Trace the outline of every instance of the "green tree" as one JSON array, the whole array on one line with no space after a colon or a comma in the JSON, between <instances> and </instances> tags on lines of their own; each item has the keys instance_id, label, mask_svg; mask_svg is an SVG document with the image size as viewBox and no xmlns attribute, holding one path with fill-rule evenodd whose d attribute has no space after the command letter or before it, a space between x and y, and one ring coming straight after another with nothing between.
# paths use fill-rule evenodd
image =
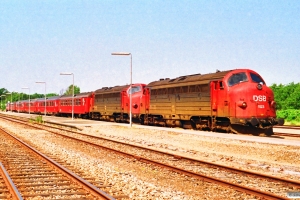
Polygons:
<instances>
[{"instance_id":1,"label":"green tree","mask_svg":"<svg viewBox=\"0 0 300 200\"><path fill-rule=\"evenodd\" d=\"M9 92L8 91L6 88L1 88L0 91L0 95L4 95Z\"/></svg>"},{"instance_id":2,"label":"green tree","mask_svg":"<svg viewBox=\"0 0 300 200\"><path fill-rule=\"evenodd\" d=\"M274 84L269 87L273 90L274 94L274 97L277 104L277 117L279 118L283 118L292 123L296 122L297 124L300 120L300 83L296 83L296 84L293 82L286 85L280 84L279 85L275 84Z\"/></svg>"},{"instance_id":3,"label":"green tree","mask_svg":"<svg viewBox=\"0 0 300 200\"><path fill-rule=\"evenodd\" d=\"M7 103L6 99L6 93L8 93L8 90L6 88L2 88L0 89L0 93L1 101L0 110L4 110L6 106L6 101ZM5 95L5 96L1 96L4 95Z\"/></svg>"},{"instance_id":4,"label":"green tree","mask_svg":"<svg viewBox=\"0 0 300 200\"><path fill-rule=\"evenodd\" d=\"M63 94L66 95L72 95L73 93L73 85L71 85L65 90L67 91ZM80 88L78 86L74 85L74 95L80 93Z\"/></svg>"}]
</instances>

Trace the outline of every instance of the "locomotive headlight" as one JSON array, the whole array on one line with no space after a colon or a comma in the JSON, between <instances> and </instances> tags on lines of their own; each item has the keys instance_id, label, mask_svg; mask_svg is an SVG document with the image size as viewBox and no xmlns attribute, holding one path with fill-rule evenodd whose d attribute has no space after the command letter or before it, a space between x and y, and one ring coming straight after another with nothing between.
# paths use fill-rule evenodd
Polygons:
<instances>
[{"instance_id":1,"label":"locomotive headlight","mask_svg":"<svg viewBox=\"0 0 300 200\"><path fill-rule=\"evenodd\" d=\"M262 90L263 84L262 83L258 83L257 88L258 90Z\"/></svg>"},{"instance_id":2,"label":"locomotive headlight","mask_svg":"<svg viewBox=\"0 0 300 200\"><path fill-rule=\"evenodd\" d=\"M243 101L239 101L237 104L238 106L242 108L246 108L247 107L247 103Z\"/></svg>"}]
</instances>

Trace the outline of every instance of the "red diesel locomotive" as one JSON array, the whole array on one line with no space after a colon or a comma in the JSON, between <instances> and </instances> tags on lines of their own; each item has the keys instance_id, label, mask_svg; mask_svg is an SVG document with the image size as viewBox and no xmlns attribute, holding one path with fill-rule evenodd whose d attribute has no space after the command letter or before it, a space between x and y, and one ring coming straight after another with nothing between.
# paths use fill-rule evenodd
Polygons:
<instances>
[{"instance_id":1,"label":"red diesel locomotive","mask_svg":"<svg viewBox=\"0 0 300 200\"><path fill-rule=\"evenodd\" d=\"M118 122L130 122L130 106L132 110L132 121L141 124L188 128L193 129L225 132L258 134L263 133L267 135L272 135L273 131L272 127L277 124L281 125L285 122L281 119L276 119L276 104L272 90L267 86L261 76L253 70L247 69L235 69L237 70L219 71L208 74L197 74L182 76L172 79L167 78L152 82L147 85L143 84L133 84L131 90L129 85L110 87L104 87L93 92L76 94L74 98L74 116L98 120L102 120ZM72 110L72 95L56 97L47 98L46 110L47 114L63 116L71 116ZM45 105L42 99L31 101L31 113L36 113L43 114ZM23 101L12 107L28 113L28 101ZM130 96L132 93L132 103L130 104Z\"/></svg>"},{"instance_id":2,"label":"red diesel locomotive","mask_svg":"<svg viewBox=\"0 0 300 200\"><path fill-rule=\"evenodd\" d=\"M90 112L90 119L96 119L108 121L121 122L130 122L130 95L132 95L132 100L131 104L132 106L131 110L132 116L132 121L139 122L140 117L140 113L146 112L145 111L146 96L142 93L144 92L145 84L132 84L131 90L129 85L110 87L104 87L94 92L93 105L92 109Z\"/></svg>"},{"instance_id":3,"label":"red diesel locomotive","mask_svg":"<svg viewBox=\"0 0 300 200\"><path fill-rule=\"evenodd\" d=\"M256 134L265 133L267 136L273 134L272 127L277 124L281 125L284 123L282 119L277 120L275 111L276 105L272 91L265 83L259 74L250 69L239 69L206 74L198 74L183 76L173 79L162 79L149 83L146 88L150 96L148 104L150 109L140 115L145 124L190 128L204 130L219 130L236 133L249 133Z\"/></svg>"}]
</instances>

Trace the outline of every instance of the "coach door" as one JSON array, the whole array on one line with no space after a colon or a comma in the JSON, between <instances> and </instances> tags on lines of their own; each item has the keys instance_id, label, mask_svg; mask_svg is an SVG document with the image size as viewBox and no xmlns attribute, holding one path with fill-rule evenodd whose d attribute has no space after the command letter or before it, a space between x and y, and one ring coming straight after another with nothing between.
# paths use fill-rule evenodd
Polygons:
<instances>
[{"instance_id":1,"label":"coach door","mask_svg":"<svg viewBox=\"0 0 300 200\"><path fill-rule=\"evenodd\" d=\"M226 96L226 92L224 89L223 81L219 80L217 81L212 81L211 84L211 110L212 116L217 116L219 117L228 116L229 111L229 107L228 102Z\"/></svg>"}]
</instances>

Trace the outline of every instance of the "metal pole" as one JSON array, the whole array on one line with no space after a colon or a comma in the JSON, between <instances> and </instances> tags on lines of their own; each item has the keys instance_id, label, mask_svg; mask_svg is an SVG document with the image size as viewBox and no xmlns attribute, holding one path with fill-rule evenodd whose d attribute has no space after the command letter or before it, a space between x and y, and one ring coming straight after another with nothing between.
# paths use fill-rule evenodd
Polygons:
<instances>
[{"instance_id":1,"label":"metal pole","mask_svg":"<svg viewBox=\"0 0 300 200\"><path fill-rule=\"evenodd\" d=\"M128 52L113 52L115 53L111 53L111 55L128 56L130 55L131 56L130 71L130 90L129 88L130 94L130 112L129 110L130 114L130 127L132 127L132 90L131 92L132 86L132 54Z\"/></svg>"},{"instance_id":2,"label":"metal pole","mask_svg":"<svg viewBox=\"0 0 300 200\"><path fill-rule=\"evenodd\" d=\"M72 75L73 77L73 88L72 91L73 89L72 94L72 120L74 120L74 73L60 73L60 75Z\"/></svg>"},{"instance_id":3,"label":"metal pole","mask_svg":"<svg viewBox=\"0 0 300 200\"><path fill-rule=\"evenodd\" d=\"M42 81L38 81L35 83L41 83L45 84L45 88L44 97L44 105L45 103L44 108L44 114L46 117L46 82Z\"/></svg>"},{"instance_id":4,"label":"metal pole","mask_svg":"<svg viewBox=\"0 0 300 200\"><path fill-rule=\"evenodd\" d=\"M132 54L130 53L131 58L130 71L130 92L131 90L130 97L130 125L132 128Z\"/></svg>"},{"instance_id":5,"label":"metal pole","mask_svg":"<svg viewBox=\"0 0 300 200\"><path fill-rule=\"evenodd\" d=\"M20 89L28 89L29 91L29 101L28 99L29 107L29 115L30 113L30 88L28 87L24 87Z\"/></svg>"},{"instance_id":6,"label":"metal pole","mask_svg":"<svg viewBox=\"0 0 300 200\"><path fill-rule=\"evenodd\" d=\"M29 115L30 113L30 88L28 88L29 90Z\"/></svg>"},{"instance_id":7,"label":"metal pole","mask_svg":"<svg viewBox=\"0 0 300 200\"><path fill-rule=\"evenodd\" d=\"M73 87L72 92L73 90L72 95L72 120L74 120L74 75L72 72L73 78Z\"/></svg>"},{"instance_id":8,"label":"metal pole","mask_svg":"<svg viewBox=\"0 0 300 200\"><path fill-rule=\"evenodd\" d=\"M1 112L2 110L2 97L5 97L7 95L1 95Z\"/></svg>"},{"instance_id":9,"label":"metal pole","mask_svg":"<svg viewBox=\"0 0 300 200\"><path fill-rule=\"evenodd\" d=\"M46 81L45 84L45 98L44 96L45 100L45 106L44 104L45 108L44 106L45 111L44 109L44 114L46 117Z\"/></svg>"},{"instance_id":10,"label":"metal pole","mask_svg":"<svg viewBox=\"0 0 300 200\"><path fill-rule=\"evenodd\" d=\"M10 110L12 113L12 104L11 106L12 100L12 92L10 93L6 93L7 95L10 94L11 96L11 100L9 104L9 109L8 112Z\"/></svg>"},{"instance_id":11,"label":"metal pole","mask_svg":"<svg viewBox=\"0 0 300 200\"><path fill-rule=\"evenodd\" d=\"M19 112L20 100L20 92L19 94L18 107L18 114Z\"/></svg>"}]
</instances>

